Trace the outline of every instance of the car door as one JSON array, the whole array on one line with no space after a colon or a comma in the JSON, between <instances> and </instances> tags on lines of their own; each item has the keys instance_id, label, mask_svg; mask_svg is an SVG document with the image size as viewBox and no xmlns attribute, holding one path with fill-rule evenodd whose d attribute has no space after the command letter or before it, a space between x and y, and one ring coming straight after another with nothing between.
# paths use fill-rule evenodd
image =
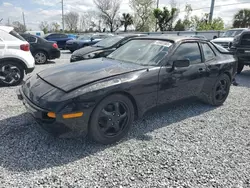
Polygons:
<instances>
[{"instance_id":1,"label":"car door","mask_svg":"<svg viewBox=\"0 0 250 188\"><path fill-rule=\"evenodd\" d=\"M201 91L207 75L207 68L204 62L202 53L201 48L198 42L193 42L185 42L180 44L176 49L169 59L166 65L161 68L159 75L159 83L158 100L158 104L161 104L183 99L198 95ZM174 67L173 65L175 60L189 60L191 64L187 67Z\"/></svg>"}]
</instances>

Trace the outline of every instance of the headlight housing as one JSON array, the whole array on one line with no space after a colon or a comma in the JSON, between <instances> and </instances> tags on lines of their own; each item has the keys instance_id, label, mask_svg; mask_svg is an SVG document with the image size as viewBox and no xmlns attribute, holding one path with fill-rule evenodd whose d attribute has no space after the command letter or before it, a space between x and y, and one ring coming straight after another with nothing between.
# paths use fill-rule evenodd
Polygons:
<instances>
[{"instance_id":1,"label":"headlight housing","mask_svg":"<svg viewBox=\"0 0 250 188\"><path fill-rule=\"evenodd\" d=\"M101 51L97 51L84 55L83 58L86 59L90 59L96 57L100 54L104 52L103 50L99 50Z\"/></svg>"}]
</instances>

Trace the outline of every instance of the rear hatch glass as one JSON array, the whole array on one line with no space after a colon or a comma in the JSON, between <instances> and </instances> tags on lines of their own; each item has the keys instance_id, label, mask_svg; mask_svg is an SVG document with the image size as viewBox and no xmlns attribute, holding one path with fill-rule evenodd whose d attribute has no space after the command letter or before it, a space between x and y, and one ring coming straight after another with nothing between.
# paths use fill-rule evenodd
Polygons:
<instances>
[{"instance_id":1,"label":"rear hatch glass","mask_svg":"<svg viewBox=\"0 0 250 188\"><path fill-rule=\"evenodd\" d=\"M9 34L15 37L16 38L20 39L18 40L26 41L23 37L16 32L17 31L12 30Z\"/></svg>"}]
</instances>

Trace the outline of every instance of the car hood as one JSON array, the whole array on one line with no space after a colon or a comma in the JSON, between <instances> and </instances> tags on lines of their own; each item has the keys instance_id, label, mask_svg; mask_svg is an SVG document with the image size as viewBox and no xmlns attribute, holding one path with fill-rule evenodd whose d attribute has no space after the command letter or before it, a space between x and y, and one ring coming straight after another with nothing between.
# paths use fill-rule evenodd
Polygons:
<instances>
[{"instance_id":1,"label":"car hood","mask_svg":"<svg viewBox=\"0 0 250 188\"><path fill-rule=\"evenodd\" d=\"M38 73L38 76L43 80L55 87L65 92L69 92L82 86L84 86L103 79L131 72L139 70L147 69L147 67L134 64L130 63L122 63L118 61L110 59L104 58L100 58L96 59L92 59L83 61L76 62L78 63L64 65L51 68Z\"/></svg>"},{"instance_id":2,"label":"car hood","mask_svg":"<svg viewBox=\"0 0 250 188\"><path fill-rule=\"evenodd\" d=\"M233 42L234 38L232 37L227 37L223 38L217 38L212 40L212 42L216 42L214 43L219 42Z\"/></svg>"},{"instance_id":3,"label":"car hood","mask_svg":"<svg viewBox=\"0 0 250 188\"><path fill-rule=\"evenodd\" d=\"M85 47L75 51L76 52L73 52L72 56L83 56L89 53L103 49L104 48L92 46L88 46L86 47Z\"/></svg>"}]
</instances>

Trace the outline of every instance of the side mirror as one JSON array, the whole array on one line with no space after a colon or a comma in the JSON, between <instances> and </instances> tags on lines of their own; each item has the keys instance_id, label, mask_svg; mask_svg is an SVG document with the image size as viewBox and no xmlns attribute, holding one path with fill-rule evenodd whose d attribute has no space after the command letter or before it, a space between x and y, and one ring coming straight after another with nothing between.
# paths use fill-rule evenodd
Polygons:
<instances>
[{"instance_id":1,"label":"side mirror","mask_svg":"<svg viewBox=\"0 0 250 188\"><path fill-rule=\"evenodd\" d=\"M89 39L92 41L95 39L92 37Z\"/></svg>"},{"instance_id":2,"label":"side mirror","mask_svg":"<svg viewBox=\"0 0 250 188\"><path fill-rule=\"evenodd\" d=\"M190 65L190 60L177 60L173 62L173 67L181 68L184 67L189 67Z\"/></svg>"}]
</instances>

